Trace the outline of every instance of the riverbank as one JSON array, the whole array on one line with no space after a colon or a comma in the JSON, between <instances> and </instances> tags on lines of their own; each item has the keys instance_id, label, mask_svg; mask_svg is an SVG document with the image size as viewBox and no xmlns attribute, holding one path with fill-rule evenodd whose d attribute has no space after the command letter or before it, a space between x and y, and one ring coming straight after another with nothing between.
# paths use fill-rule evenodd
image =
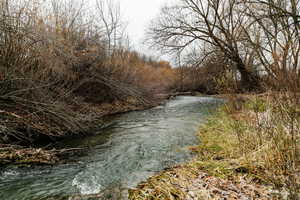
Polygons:
<instances>
[{"instance_id":1,"label":"riverbank","mask_svg":"<svg viewBox=\"0 0 300 200\"><path fill-rule=\"evenodd\" d=\"M156 199L220 199L224 198L235 199L298 199L300 186L300 164L299 159L300 141L300 131L299 94L276 94L272 93L261 95L246 95L235 97L229 97L226 105L220 108L218 112L211 116L204 125L200 127L198 134L200 143L199 146L191 147L191 150L196 153L196 158L192 161L186 164L169 169L150 178L146 182L142 183L135 189L130 191L129 199L133 200Z\"/></svg>"},{"instance_id":2,"label":"riverbank","mask_svg":"<svg viewBox=\"0 0 300 200\"><path fill-rule=\"evenodd\" d=\"M19 102L13 102L8 103L18 105L14 108L5 107L0 110L0 134L4 135L0 140L0 165L3 167L10 165L26 166L43 165L53 165L68 160L68 155L80 153L87 150L81 149L55 149L54 144L58 141L91 136L100 131L105 125L102 119L107 116L126 113L128 112L145 110L162 104L171 97L177 96L185 93L171 93L167 94L156 95L151 101L135 97L131 97L121 100L116 100L109 103L92 104L90 103L82 103L79 105L63 105L60 101L57 105L37 104L33 103L37 110L34 115L23 112L27 109L32 112L31 108L22 107ZM43 111L39 108L39 106L43 106ZM28 104L32 102L25 102Z\"/></svg>"},{"instance_id":3,"label":"riverbank","mask_svg":"<svg viewBox=\"0 0 300 200\"><path fill-rule=\"evenodd\" d=\"M106 127L94 136L63 141L61 144L63 148L83 148L87 147L86 151L80 156L72 155L67 163L57 164L53 166L19 167L11 167L1 170L0 194L4 199L11 200L26 198L31 199L93 199L114 199L122 194L125 200L128 195L125 195L129 187L133 187L143 180L160 171L167 167L174 166L184 161L191 159L192 157L186 147L190 145L197 145L197 138L194 133L197 131L199 124L204 122L205 118L220 105L224 101L208 97L201 97L181 96L168 101L163 105L142 111L134 112L108 117L104 119Z\"/></svg>"},{"instance_id":4,"label":"riverbank","mask_svg":"<svg viewBox=\"0 0 300 200\"><path fill-rule=\"evenodd\" d=\"M21 137L20 142L13 143L15 142L13 140L9 140L0 142L0 163L1 167L9 165L29 166L36 165L52 165L63 161L68 158L68 154L75 154L86 150L82 149L57 149L52 146L58 141L80 137L85 137L93 135L97 132L99 132L103 126L103 117L128 112L148 109L163 103L164 99L159 99L146 103L142 102L138 99L132 97L121 101L114 101L110 103L80 105L80 107L72 108L68 107L61 111L66 112L66 110L71 109L69 113L53 113L61 122L54 120L52 122L51 118L44 118L45 121L40 121L43 116L44 115L34 116L38 118L29 118L26 114L21 112L17 109L10 109L10 111L1 111L1 118L6 118L1 121L2 134L7 135L11 134L15 137L16 135ZM65 122L63 118L60 118L61 115L68 115L70 113L76 115L71 123L78 124L77 129L73 129L73 132L63 128L65 127L60 124ZM5 136L0 139L5 140Z\"/></svg>"}]
</instances>

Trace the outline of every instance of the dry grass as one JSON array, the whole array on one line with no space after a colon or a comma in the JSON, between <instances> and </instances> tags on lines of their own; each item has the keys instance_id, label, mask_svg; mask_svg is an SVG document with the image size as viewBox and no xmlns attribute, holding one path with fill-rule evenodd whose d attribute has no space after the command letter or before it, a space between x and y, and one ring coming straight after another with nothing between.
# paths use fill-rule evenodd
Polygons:
<instances>
[{"instance_id":1,"label":"dry grass","mask_svg":"<svg viewBox=\"0 0 300 200\"><path fill-rule=\"evenodd\" d=\"M129 195L129 199L136 200L157 200L159 199L164 200L168 199L175 200L201 200L234 199L280 199L279 193L270 189L272 188L251 182L251 180L241 176L236 180L223 178L211 175L213 170L219 171L223 170L220 163L216 164L209 163L208 161L202 161L196 160L184 165L175 167L162 172L148 179L147 182L139 184L138 188L130 190ZM222 172L218 172L219 175Z\"/></svg>"},{"instance_id":2,"label":"dry grass","mask_svg":"<svg viewBox=\"0 0 300 200\"><path fill-rule=\"evenodd\" d=\"M199 146L200 157L211 160L230 159L230 162L236 163L235 171L229 170L229 172L243 172L253 178L253 180L262 183L271 184L275 187L280 188L284 188L289 191L291 199L297 199L299 194L300 184L300 162L299 158L300 146L300 130L299 97L297 94L285 93L280 93L250 97L240 100L235 98L233 102L225 107L222 112L218 113L217 119L210 120L200 133L200 139L203 145Z\"/></svg>"}]
</instances>

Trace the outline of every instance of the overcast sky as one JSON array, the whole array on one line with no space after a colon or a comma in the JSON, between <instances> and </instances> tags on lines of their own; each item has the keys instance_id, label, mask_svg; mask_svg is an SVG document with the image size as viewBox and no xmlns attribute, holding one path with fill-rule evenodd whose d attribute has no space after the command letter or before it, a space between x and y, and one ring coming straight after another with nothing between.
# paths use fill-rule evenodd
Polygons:
<instances>
[{"instance_id":1,"label":"overcast sky","mask_svg":"<svg viewBox=\"0 0 300 200\"><path fill-rule=\"evenodd\" d=\"M136 50L140 51L143 53L149 53L148 49L144 46L142 44L145 34L145 30L149 24L152 19L156 17L159 13L161 7L167 3L170 3L176 0L120 0L121 12L124 18L128 24L128 28L127 29L129 36Z\"/></svg>"}]
</instances>

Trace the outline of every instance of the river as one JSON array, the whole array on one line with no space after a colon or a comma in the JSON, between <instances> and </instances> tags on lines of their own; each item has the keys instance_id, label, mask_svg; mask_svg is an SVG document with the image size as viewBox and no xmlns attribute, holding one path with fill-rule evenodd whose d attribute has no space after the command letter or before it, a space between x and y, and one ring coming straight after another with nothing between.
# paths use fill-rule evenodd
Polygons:
<instances>
[{"instance_id":1,"label":"river","mask_svg":"<svg viewBox=\"0 0 300 200\"><path fill-rule=\"evenodd\" d=\"M27 168L7 169L0 171L0 200L26 200L67 199L85 199L84 196L99 193L103 193L107 199L116 198L116 194L122 198L128 189L134 187L140 182L145 180L150 176L164 169L186 161L192 156L187 147L198 143L196 133L200 124L203 123L207 115L217 107L222 101L211 97L196 97L182 96L170 101L164 105L156 107L145 111L132 112L111 117L107 120L110 126L94 136L81 139L72 140L64 143L65 147L89 147L89 150L82 156L74 158L75 162L51 167L50 166L36 167L29 169Z\"/></svg>"}]
</instances>

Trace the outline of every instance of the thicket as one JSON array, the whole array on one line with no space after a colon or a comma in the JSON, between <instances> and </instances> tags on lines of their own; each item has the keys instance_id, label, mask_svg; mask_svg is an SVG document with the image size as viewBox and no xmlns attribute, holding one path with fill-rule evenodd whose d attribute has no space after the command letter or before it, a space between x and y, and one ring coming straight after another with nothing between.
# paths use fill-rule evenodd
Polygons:
<instances>
[{"instance_id":1,"label":"thicket","mask_svg":"<svg viewBox=\"0 0 300 200\"><path fill-rule=\"evenodd\" d=\"M97 1L93 2L65 0L61 1L51 0L47 1L37 0L0 0L0 143L12 143L28 145L45 142L72 135L89 133L90 129L100 125L101 121L97 120L104 112L101 108L102 103L109 103L116 106L120 104L131 105L135 107L147 107L155 102L155 94L162 93L169 89L173 83L174 73L168 62L157 62L130 50L129 42L125 33L118 6L110 1ZM117 107L108 112L118 111Z\"/></svg>"}]
</instances>

